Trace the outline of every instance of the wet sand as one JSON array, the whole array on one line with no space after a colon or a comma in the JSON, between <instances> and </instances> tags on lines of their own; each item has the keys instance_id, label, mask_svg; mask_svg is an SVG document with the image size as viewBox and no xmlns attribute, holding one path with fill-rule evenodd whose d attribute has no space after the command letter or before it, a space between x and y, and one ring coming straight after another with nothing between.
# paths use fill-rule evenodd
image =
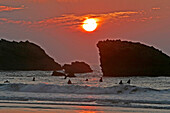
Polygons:
<instances>
[{"instance_id":1,"label":"wet sand","mask_svg":"<svg viewBox=\"0 0 170 113\"><path fill-rule=\"evenodd\" d=\"M138 108L131 108L115 107L111 107L93 106L80 106L74 105L76 106L70 105L54 105L56 106L50 105L30 105L32 106L28 105L24 104L25 105L11 104L1 103L0 106L0 113L169 113L170 111L170 110L152 109L148 108L144 109Z\"/></svg>"}]
</instances>

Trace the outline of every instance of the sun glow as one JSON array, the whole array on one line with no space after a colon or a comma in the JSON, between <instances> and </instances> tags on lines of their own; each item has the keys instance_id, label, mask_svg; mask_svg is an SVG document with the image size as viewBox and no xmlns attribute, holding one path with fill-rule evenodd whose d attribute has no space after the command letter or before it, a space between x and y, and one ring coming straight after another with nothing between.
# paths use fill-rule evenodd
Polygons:
<instances>
[{"instance_id":1,"label":"sun glow","mask_svg":"<svg viewBox=\"0 0 170 113\"><path fill-rule=\"evenodd\" d=\"M84 21L82 26L85 31L90 32L94 31L97 27L98 26L97 21L96 19L92 18L91 19L87 19Z\"/></svg>"}]
</instances>

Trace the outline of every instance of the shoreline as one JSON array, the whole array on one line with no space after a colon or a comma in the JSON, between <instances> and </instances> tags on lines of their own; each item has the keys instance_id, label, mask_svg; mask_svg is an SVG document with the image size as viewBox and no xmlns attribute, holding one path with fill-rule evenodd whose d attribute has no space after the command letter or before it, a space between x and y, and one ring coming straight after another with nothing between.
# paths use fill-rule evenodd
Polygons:
<instances>
[{"instance_id":1,"label":"shoreline","mask_svg":"<svg viewBox=\"0 0 170 113\"><path fill-rule=\"evenodd\" d=\"M102 106L98 106L74 105L51 105L33 104L25 104L7 103L0 103L0 113L29 113L33 112L38 113L140 113L138 112L144 113L148 113L152 112L157 113L168 113L170 110L165 109L161 109L143 108L136 108L120 107ZM37 102L38 104L38 101Z\"/></svg>"},{"instance_id":2,"label":"shoreline","mask_svg":"<svg viewBox=\"0 0 170 113\"><path fill-rule=\"evenodd\" d=\"M169 113L169 110L154 109L146 108L148 109L135 108L131 108L115 107L107 107L91 106L77 106L61 105L57 105L57 108L53 109L48 109L32 108L21 108L9 107L5 107L7 108L0 107L0 113L33 113L31 112L40 113Z\"/></svg>"}]
</instances>

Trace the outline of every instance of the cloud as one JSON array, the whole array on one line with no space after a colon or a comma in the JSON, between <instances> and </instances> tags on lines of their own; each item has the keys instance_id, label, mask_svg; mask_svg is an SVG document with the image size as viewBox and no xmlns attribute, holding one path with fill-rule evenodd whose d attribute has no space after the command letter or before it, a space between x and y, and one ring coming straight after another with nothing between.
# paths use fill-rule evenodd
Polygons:
<instances>
[{"instance_id":1,"label":"cloud","mask_svg":"<svg viewBox=\"0 0 170 113\"><path fill-rule=\"evenodd\" d=\"M154 8L151 9L153 10L158 10L162 9L158 7L154 7Z\"/></svg>"},{"instance_id":2,"label":"cloud","mask_svg":"<svg viewBox=\"0 0 170 113\"><path fill-rule=\"evenodd\" d=\"M0 18L1 25L3 23L17 24L26 25L30 26L28 27L38 28L36 27L41 28L54 27L63 26L68 28L73 27L71 28L76 28L80 27L83 23L83 21L89 18L95 18L100 25L102 24L109 23L118 24L116 23L122 24L120 23L137 22L143 22L148 20L152 20L153 19L152 15L146 16L146 12L144 11L120 11L118 12L113 12L98 14L91 14L81 15L69 14L63 15L56 17L49 18L40 20L41 21L33 21L15 20L4 18Z\"/></svg>"},{"instance_id":3,"label":"cloud","mask_svg":"<svg viewBox=\"0 0 170 113\"><path fill-rule=\"evenodd\" d=\"M15 7L5 6L0 6L0 12L6 11L10 11L17 10L24 9L24 6L19 7Z\"/></svg>"},{"instance_id":4,"label":"cloud","mask_svg":"<svg viewBox=\"0 0 170 113\"><path fill-rule=\"evenodd\" d=\"M33 23L30 21L18 20L14 20L6 18L0 18L0 20L1 24L5 23L12 24L18 24L27 25L31 25Z\"/></svg>"},{"instance_id":5,"label":"cloud","mask_svg":"<svg viewBox=\"0 0 170 113\"><path fill-rule=\"evenodd\" d=\"M73 26L78 26L82 25L84 20L88 18L94 18L96 19L98 23L104 23L110 20L119 20L131 17L133 15L135 15L139 13L140 12L127 11L125 12L115 12L111 13L95 14L90 14L78 16L73 14L67 15L63 15L59 17L50 18L39 21L33 24L44 26L55 25Z\"/></svg>"}]
</instances>

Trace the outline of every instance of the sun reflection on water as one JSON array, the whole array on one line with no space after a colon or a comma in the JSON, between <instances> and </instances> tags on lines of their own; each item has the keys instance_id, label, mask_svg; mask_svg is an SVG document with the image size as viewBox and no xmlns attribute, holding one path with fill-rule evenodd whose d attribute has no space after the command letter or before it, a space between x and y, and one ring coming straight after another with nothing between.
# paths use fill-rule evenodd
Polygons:
<instances>
[{"instance_id":1,"label":"sun reflection on water","mask_svg":"<svg viewBox=\"0 0 170 113\"><path fill-rule=\"evenodd\" d=\"M105 113L101 111L100 112L97 110L101 108L98 107L92 106L79 106L77 107L83 110L79 110L77 113Z\"/></svg>"}]
</instances>

